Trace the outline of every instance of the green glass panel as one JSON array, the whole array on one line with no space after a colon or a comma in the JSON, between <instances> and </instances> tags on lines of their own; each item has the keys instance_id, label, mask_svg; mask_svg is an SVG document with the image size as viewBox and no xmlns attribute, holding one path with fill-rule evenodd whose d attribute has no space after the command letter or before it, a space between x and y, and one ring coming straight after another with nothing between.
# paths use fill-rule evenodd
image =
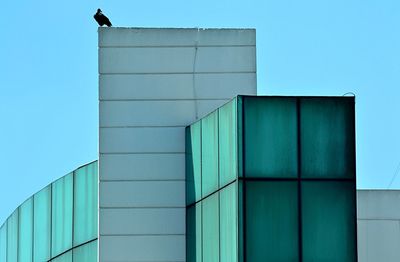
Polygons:
<instances>
[{"instance_id":1,"label":"green glass panel","mask_svg":"<svg viewBox=\"0 0 400 262\"><path fill-rule=\"evenodd\" d=\"M302 225L303 261L312 262L329 261L336 262L351 262L356 261L356 224L355 183L351 182L302 182Z\"/></svg>"},{"instance_id":2,"label":"green glass panel","mask_svg":"<svg viewBox=\"0 0 400 262\"><path fill-rule=\"evenodd\" d=\"M218 192L217 192L202 201L202 223L203 221L202 229L203 237L202 241L203 247L203 262L208 261L219 262L219 199Z\"/></svg>"},{"instance_id":3,"label":"green glass panel","mask_svg":"<svg viewBox=\"0 0 400 262\"><path fill-rule=\"evenodd\" d=\"M236 98L222 107L218 109L219 115L219 171L220 187L221 187L236 179L238 166L237 159L238 159L237 152L237 126L236 115L237 117Z\"/></svg>"},{"instance_id":4,"label":"green glass panel","mask_svg":"<svg viewBox=\"0 0 400 262\"><path fill-rule=\"evenodd\" d=\"M202 217L201 210L201 203L197 203L197 204L187 209L187 262L202 262L202 245L201 241L202 237L201 234L202 228L201 215Z\"/></svg>"},{"instance_id":5,"label":"green glass panel","mask_svg":"<svg viewBox=\"0 0 400 262\"><path fill-rule=\"evenodd\" d=\"M238 203L237 192L237 183L233 183L220 191L220 252L220 256L221 262L237 262L238 260L237 240L238 230L238 216L237 207Z\"/></svg>"},{"instance_id":6,"label":"green glass panel","mask_svg":"<svg viewBox=\"0 0 400 262\"><path fill-rule=\"evenodd\" d=\"M75 171L74 182L74 246L84 243L97 237L97 228L98 214L97 210L98 188L98 167L97 161L80 168Z\"/></svg>"},{"instance_id":7,"label":"green glass panel","mask_svg":"<svg viewBox=\"0 0 400 262\"><path fill-rule=\"evenodd\" d=\"M243 180L239 180L238 183L238 202L239 200L238 209L238 256L239 262L243 262L244 260L244 225L243 227L244 221L244 213L243 194L243 184L244 184Z\"/></svg>"},{"instance_id":8,"label":"green glass panel","mask_svg":"<svg viewBox=\"0 0 400 262\"><path fill-rule=\"evenodd\" d=\"M37 262L48 261L50 258L50 251L51 229L51 184L34 195L34 230L33 237L34 261Z\"/></svg>"},{"instance_id":9,"label":"green glass panel","mask_svg":"<svg viewBox=\"0 0 400 262\"><path fill-rule=\"evenodd\" d=\"M68 251L70 252L67 252L51 260L51 261L56 262L72 262L73 260L72 251Z\"/></svg>"},{"instance_id":10,"label":"green glass panel","mask_svg":"<svg viewBox=\"0 0 400 262\"><path fill-rule=\"evenodd\" d=\"M52 232L51 249L52 257L56 256L66 250L72 248L72 224L73 216L72 218L73 208L73 173L71 173L58 180L52 184Z\"/></svg>"},{"instance_id":11,"label":"green glass panel","mask_svg":"<svg viewBox=\"0 0 400 262\"><path fill-rule=\"evenodd\" d=\"M5 222L0 229L0 262L7 262L7 223Z\"/></svg>"},{"instance_id":12,"label":"green glass panel","mask_svg":"<svg viewBox=\"0 0 400 262\"><path fill-rule=\"evenodd\" d=\"M332 178L337 177L354 177L355 173L355 144L354 111L354 98L343 97L341 98L307 98L301 99L301 108L300 112L301 120L300 124L301 128L301 143L302 177L308 177Z\"/></svg>"},{"instance_id":13,"label":"green glass panel","mask_svg":"<svg viewBox=\"0 0 400 262\"><path fill-rule=\"evenodd\" d=\"M201 121L199 121L186 128L186 177L187 181L186 186L186 202L188 205L193 203L201 199Z\"/></svg>"},{"instance_id":14,"label":"green glass panel","mask_svg":"<svg viewBox=\"0 0 400 262\"><path fill-rule=\"evenodd\" d=\"M97 241L94 241L87 244L86 244L74 249L73 252L73 261L76 262L97 262Z\"/></svg>"},{"instance_id":15,"label":"green glass panel","mask_svg":"<svg viewBox=\"0 0 400 262\"><path fill-rule=\"evenodd\" d=\"M297 182L290 182L274 181L262 182L246 182L246 255L247 261L258 262L265 262L269 261L280 262L299 261L298 242L298 215L297 188Z\"/></svg>"},{"instance_id":16,"label":"green glass panel","mask_svg":"<svg viewBox=\"0 0 400 262\"><path fill-rule=\"evenodd\" d=\"M238 161L238 175L239 177L243 177L243 98L242 96L238 96L236 97L237 103L237 143L238 149L237 147Z\"/></svg>"},{"instance_id":17,"label":"green glass panel","mask_svg":"<svg viewBox=\"0 0 400 262\"><path fill-rule=\"evenodd\" d=\"M297 123L296 100L293 98L261 97L246 97L244 100L245 156L245 177L297 177Z\"/></svg>"},{"instance_id":18,"label":"green glass panel","mask_svg":"<svg viewBox=\"0 0 400 262\"><path fill-rule=\"evenodd\" d=\"M201 130L202 148L202 195L203 197L210 194L218 189L218 125L218 117L217 110L201 120L202 126Z\"/></svg>"},{"instance_id":19,"label":"green glass panel","mask_svg":"<svg viewBox=\"0 0 400 262\"><path fill-rule=\"evenodd\" d=\"M33 197L26 201L20 206L19 215L19 238L18 253L18 257L19 261L29 262L32 261L33 235Z\"/></svg>"},{"instance_id":20,"label":"green glass panel","mask_svg":"<svg viewBox=\"0 0 400 262\"><path fill-rule=\"evenodd\" d=\"M10 217L8 218L7 223L7 262L17 262L18 252L18 234L19 214L19 209L16 209Z\"/></svg>"}]
</instances>

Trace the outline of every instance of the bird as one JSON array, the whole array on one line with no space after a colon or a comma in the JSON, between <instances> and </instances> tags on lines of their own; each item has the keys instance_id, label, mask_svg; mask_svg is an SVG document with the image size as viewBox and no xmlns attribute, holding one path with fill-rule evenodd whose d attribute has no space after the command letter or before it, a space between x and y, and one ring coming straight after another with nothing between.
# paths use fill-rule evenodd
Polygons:
<instances>
[{"instance_id":1,"label":"bird","mask_svg":"<svg viewBox=\"0 0 400 262\"><path fill-rule=\"evenodd\" d=\"M100 26L107 25L109 27L113 26L112 25L109 19L102 13L101 9L97 9L97 11L95 15L94 14L94 18Z\"/></svg>"}]
</instances>

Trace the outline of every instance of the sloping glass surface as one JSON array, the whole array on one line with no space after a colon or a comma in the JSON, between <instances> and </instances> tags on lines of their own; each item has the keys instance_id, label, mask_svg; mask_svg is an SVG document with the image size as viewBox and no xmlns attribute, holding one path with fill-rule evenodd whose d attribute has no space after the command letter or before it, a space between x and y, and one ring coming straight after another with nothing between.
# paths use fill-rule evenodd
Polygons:
<instances>
[{"instance_id":1,"label":"sloping glass surface","mask_svg":"<svg viewBox=\"0 0 400 262\"><path fill-rule=\"evenodd\" d=\"M297 182L265 181L261 182L246 182L246 255L247 261L262 262L272 261L277 262L299 261L298 242L298 216L297 191Z\"/></svg>"},{"instance_id":2,"label":"sloping glass surface","mask_svg":"<svg viewBox=\"0 0 400 262\"><path fill-rule=\"evenodd\" d=\"M34 230L33 237L34 241L33 245L34 253L34 262L48 261L50 258L50 251L51 229L51 184L34 195Z\"/></svg>"},{"instance_id":3,"label":"sloping glass surface","mask_svg":"<svg viewBox=\"0 0 400 262\"><path fill-rule=\"evenodd\" d=\"M218 111L215 111L207 116L201 120L201 124L202 154L202 195L203 197L217 190L218 188L218 149Z\"/></svg>"},{"instance_id":4,"label":"sloping glass surface","mask_svg":"<svg viewBox=\"0 0 400 262\"><path fill-rule=\"evenodd\" d=\"M356 229L355 182L302 182L302 217L303 261L318 262L322 261L343 262L351 262L356 261Z\"/></svg>"},{"instance_id":5,"label":"sloping glass surface","mask_svg":"<svg viewBox=\"0 0 400 262\"><path fill-rule=\"evenodd\" d=\"M303 177L312 177L329 178L342 177L351 178L355 176L355 151L354 102L354 98L301 98L301 110L300 114L301 118L300 124L301 128L301 156L302 162L301 164Z\"/></svg>"},{"instance_id":6,"label":"sloping glass surface","mask_svg":"<svg viewBox=\"0 0 400 262\"><path fill-rule=\"evenodd\" d=\"M0 231L0 262L7 262L7 223L5 223L1 226Z\"/></svg>"},{"instance_id":7,"label":"sloping glass surface","mask_svg":"<svg viewBox=\"0 0 400 262\"><path fill-rule=\"evenodd\" d=\"M187 128L186 129L186 177L187 180L186 185L186 203L191 204L201 199L201 122L199 121Z\"/></svg>"},{"instance_id":8,"label":"sloping glass surface","mask_svg":"<svg viewBox=\"0 0 400 262\"><path fill-rule=\"evenodd\" d=\"M202 201L202 219L203 225L202 229L203 237L202 241L203 247L203 261L208 261L219 262L219 193L217 192L208 197Z\"/></svg>"},{"instance_id":9,"label":"sloping glass surface","mask_svg":"<svg viewBox=\"0 0 400 262\"><path fill-rule=\"evenodd\" d=\"M8 219L7 222L7 262L17 262L18 252L18 227L19 213L19 209L18 207Z\"/></svg>"},{"instance_id":10,"label":"sloping glass surface","mask_svg":"<svg viewBox=\"0 0 400 262\"><path fill-rule=\"evenodd\" d=\"M32 261L33 233L33 198L30 198L21 205L19 209L19 233L18 244L19 242L18 251L18 257L19 261L29 262Z\"/></svg>"},{"instance_id":11,"label":"sloping glass surface","mask_svg":"<svg viewBox=\"0 0 400 262\"><path fill-rule=\"evenodd\" d=\"M72 262L73 260L72 251L68 251L70 252L67 252L51 260L51 261L56 262Z\"/></svg>"},{"instance_id":12,"label":"sloping glass surface","mask_svg":"<svg viewBox=\"0 0 400 262\"><path fill-rule=\"evenodd\" d=\"M70 173L52 184L52 229L51 252L53 257L59 254L68 249L72 248L72 233L73 219L72 215L73 211L73 173Z\"/></svg>"},{"instance_id":13,"label":"sloping glass surface","mask_svg":"<svg viewBox=\"0 0 400 262\"><path fill-rule=\"evenodd\" d=\"M81 244L97 237L97 224L98 216L97 203L98 189L97 162L95 162L80 168L75 171L74 180L74 235L74 246Z\"/></svg>"},{"instance_id":14,"label":"sloping glass surface","mask_svg":"<svg viewBox=\"0 0 400 262\"><path fill-rule=\"evenodd\" d=\"M202 262L202 222L201 217L202 219L201 208L201 202L195 205L187 208L187 236L186 234L187 240L187 262Z\"/></svg>"},{"instance_id":15,"label":"sloping glass surface","mask_svg":"<svg viewBox=\"0 0 400 262\"><path fill-rule=\"evenodd\" d=\"M237 150L237 125L236 114L237 116L236 98L222 107L218 109L219 115L219 186L221 187L236 179L237 175L238 166L237 159L238 161Z\"/></svg>"},{"instance_id":16,"label":"sloping glass surface","mask_svg":"<svg viewBox=\"0 0 400 262\"><path fill-rule=\"evenodd\" d=\"M76 262L97 262L97 241L94 241L87 244L86 244L74 249L73 252L73 261Z\"/></svg>"},{"instance_id":17,"label":"sloping glass surface","mask_svg":"<svg viewBox=\"0 0 400 262\"><path fill-rule=\"evenodd\" d=\"M231 184L220 191L220 252L220 256L221 262L238 262L238 256L237 247L238 243L237 239L238 233L238 212L237 207L238 203L237 192L237 182Z\"/></svg>"}]
</instances>

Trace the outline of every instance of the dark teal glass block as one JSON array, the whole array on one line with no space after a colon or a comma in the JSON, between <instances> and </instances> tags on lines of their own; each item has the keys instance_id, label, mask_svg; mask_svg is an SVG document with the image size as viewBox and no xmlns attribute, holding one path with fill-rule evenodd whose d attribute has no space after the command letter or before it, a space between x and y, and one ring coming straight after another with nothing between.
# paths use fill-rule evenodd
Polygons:
<instances>
[{"instance_id":1,"label":"dark teal glass block","mask_svg":"<svg viewBox=\"0 0 400 262\"><path fill-rule=\"evenodd\" d=\"M219 192L220 196L220 262L238 262L238 249L237 251L238 243L238 212L237 183L233 183L228 186L224 188Z\"/></svg>"},{"instance_id":2,"label":"dark teal glass block","mask_svg":"<svg viewBox=\"0 0 400 262\"><path fill-rule=\"evenodd\" d=\"M336 262L355 262L357 257L356 244L356 215L355 192L355 182L307 182L302 182L302 231L303 261L312 262L329 261Z\"/></svg>"},{"instance_id":3,"label":"dark teal glass block","mask_svg":"<svg viewBox=\"0 0 400 262\"><path fill-rule=\"evenodd\" d=\"M220 187L221 187L236 179L238 167L237 142L237 103L236 98L218 109L219 115L219 183Z\"/></svg>"},{"instance_id":4,"label":"dark teal glass block","mask_svg":"<svg viewBox=\"0 0 400 262\"><path fill-rule=\"evenodd\" d=\"M245 182L246 191L246 260L253 262L269 262L267 261L282 262L299 261L298 240L298 219L297 182L288 182L276 181L260 182Z\"/></svg>"},{"instance_id":5,"label":"dark teal glass block","mask_svg":"<svg viewBox=\"0 0 400 262\"><path fill-rule=\"evenodd\" d=\"M98 163L97 161L77 169L74 173L74 222L74 234L73 245L75 246L96 238L97 237L98 219L98 207L97 209L98 201Z\"/></svg>"},{"instance_id":6,"label":"dark teal glass block","mask_svg":"<svg viewBox=\"0 0 400 262\"><path fill-rule=\"evenodd\" d=\"M7 223L5 222L0 228L0 262L7 262Z\"/></svg>"},{"instance_id":7,"label":"dark teal glass block","mask_svg":"<svg viewBox=\"0 0 400 262\"><path fill-rule=\"evenodd\" d=\"M73 261L76 262L97 262L97 241L92 241L94 242L91 242L81 246L74 249L73 250Z\"/></svg>"},{"instance_id":8,"label":"dark teal glass block","mask_svg":"<svg viewBox=\"0 0 400 262\"><path fill-rule=\"evenodd\" d=\"M297 177L297 121L296 100L292 98L266 97L244 97L244 110L245 160L245 177Z\"/></svg>"},{"instance_id":9,"label":"dark teal glass block","mask_svg":"<svg viewBox=\"0 0 400 262\"><path fill-rule=\"evenodd\" d=\"M53 257L67 250L72 248L72 244L73 206L73 172L55 181L52 185L52 230L51 253Z\"/></svg>"},{"instance_id":10,"label":"dark teal glass block","mask_svg":"<svg viewBox=\"0 0 400 262\"><path fill-rule=\"evenodd\" d=\"M300 113L301 139L301 161L302 177L337 178L335 177L346 178L351 178L355 176L355 137L354 98L342 97L340 98L305 98L301 99Z\"/></svg>"},{"instance_id":11,"label":"dark teal glass block","mask_svg":"<svg viewBox=\"0 0 400 262\"><path fill-rule=\"evenodd\" d=\"M201 121L199 121L186 128L186 165L186 181L187 179L186 188L186 204L191 204L201 199Z\"/></svg>"},{"instance_id":12,"label":"dark teal glass block","mask_svg":"<svg viewBox=\"0 0 400 262\"><path fill-rule=\"evenodd\" d=\"M34 254L33 261L37 262L48 261L50 258L50 252L51 230L51 184L34 195L34 217L33 244Z\"/></svg>"},{"instance_id":13,"label":"dark teal glass block","mask_svg":"<svg viewBox=\"0 0 400 262\"><path fill-rule=\"evenodd\" d=\"M201 201L202 205L202 223L203 221L202 230L202 242L203 248L202 252L203 262L208 261L219 262L219 193L217 192L210 196L205 199Z\"/></svg>"},{"instance_id":14,"label":"dark teal glass block","mask_svg":"<svg viewBox=\"0 0 400 262\"><path fill-rule=\"evenodd\" d=\"M68 251L70 252L67 252L51 260L51 261L56 262L72 262L73 260L73 258L72 251Z\"/></svg>"},{"instance_id":15,"label":"dark teal glass block","mask_svg":"<svg viewBox=\"0 0 400 262\"><path fill-rule=\"evenodd\" d=\"M202 222L201 203L197 203L197 204L187 209L187 248L187 262L202 262Z\"/></svg>"},{"instance_id":16,"label":"dark teal glass block","mask_svg":"<svg viewBox=\"0 0 400 262\"><path fill-rule=\"evenodd\" d=\"M33 236L33 197L24 202L19 209L19 230L18 257L19 261L29 262L32 261Z\"/></svg>"},{"instance_id":17,"label":"dark teal glass block","mask_svg":"<svg viewBox=\"0 0 400 262\"><path fill-rule=\"evenodd\" d=\"M202 152L202 195L203 197L210 194L218 189L218 150L218 111L215 111L207 116L201 120L201 124Z\"/></svg>"},{"instance_id":18,"label":"dark teal glass block","mask_svg":"<svg viewBox=\"0 0 400 262\"><path fill-rule=\"evenodd\" d=\"M7 262L17 262L18 252L18 234L19 214L19 209L17 208L13 213L7 220Z\"/></svg>"}]
</instances>

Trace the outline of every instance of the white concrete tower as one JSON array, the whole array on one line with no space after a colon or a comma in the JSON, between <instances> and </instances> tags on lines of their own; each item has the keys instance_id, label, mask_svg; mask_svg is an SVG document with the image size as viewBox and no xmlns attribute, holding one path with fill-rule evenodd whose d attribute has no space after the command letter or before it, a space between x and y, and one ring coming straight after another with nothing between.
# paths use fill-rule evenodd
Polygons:
<instances>
[{"instance_id":1,"label":"white concrete tower","mask_svg":"<svg viewBox=\"0 0 400 262\"><path fill-rule=\"evenodd\" d=\"M99 28L99 119L100 123L99 138L99 176L100 180L99 195L99 235L100 248L99 261L185 261L185 127L223 104L238 94L256 95L256 43L255 30L249 29L161 29L139 28Z\"/></svg>"}]
</instances>

